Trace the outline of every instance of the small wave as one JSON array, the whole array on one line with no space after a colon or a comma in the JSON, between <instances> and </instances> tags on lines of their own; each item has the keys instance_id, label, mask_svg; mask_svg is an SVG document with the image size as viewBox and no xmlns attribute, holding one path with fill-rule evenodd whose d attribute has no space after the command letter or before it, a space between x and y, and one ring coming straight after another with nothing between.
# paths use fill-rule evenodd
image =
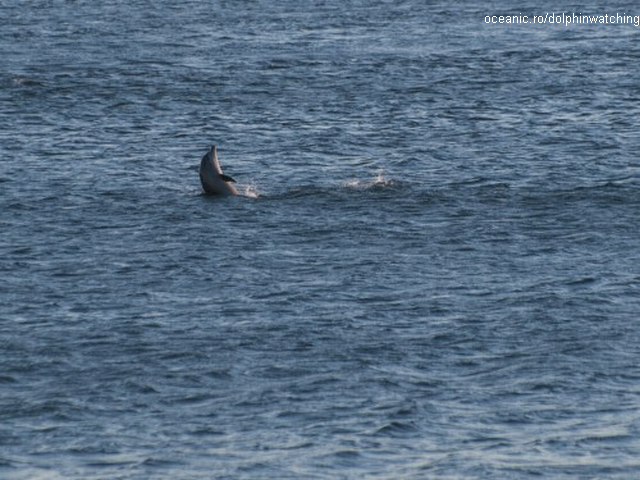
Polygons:
<instances>
[{"instance_id":1,"label":"small wave","mask_svg":"<svg viewBox=\"0 0 640 480\"><path fill-rule=\"evenodd\" d=\"M14 85L21 86L42 86L42 83L36 80L29 78L20 76L16 76L11 79L11 80Z\"/></svg>"},{"instance_id":2,"label":"small wave","mask_svg":"<svg viewBox=\"0 0 640 480\"><path fill-rule=\"evenodd\" d=\"M6 375L0 375L0 384L4 384L17 383L17 379L14 377Z\"/></svg>"},{"instance_id":3,"label":"small wave","mask_svg":"<svg viewBox=\"0 0 640 480\"><path fill-rule=\"evenodd\" d=\"M377 435L382 435L395 437L396 436L402 436L414 434L418 431L417 427L411 422L405 422L393 421L378 429L375 433Z\"/></svg>"}]
</instances>

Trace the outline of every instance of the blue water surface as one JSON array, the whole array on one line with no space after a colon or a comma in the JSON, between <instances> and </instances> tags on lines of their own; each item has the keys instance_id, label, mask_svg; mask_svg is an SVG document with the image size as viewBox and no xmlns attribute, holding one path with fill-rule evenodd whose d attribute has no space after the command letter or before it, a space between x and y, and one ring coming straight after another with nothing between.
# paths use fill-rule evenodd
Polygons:
<instances>
[{"instance_id":1,"label":"blue water surface","mask_svg":"<svg viewBox=\"0 0 640 480\"><path fill-rule=\"evenodd\" d=\"M385 1L74 1L9 1L0 6L0 477L9 479L378 478L634 478L640 476L640 61L640 29L632 24L487 24L485 15L543 15L561 6L532 0L515 10L503 2ZM201 195L198 160L216 142L223 169L239 181L240 196L222 199ZM611 1L605 8L576 4L561 11L640 14L635 2Z\"/></svg>"}]
</instances>

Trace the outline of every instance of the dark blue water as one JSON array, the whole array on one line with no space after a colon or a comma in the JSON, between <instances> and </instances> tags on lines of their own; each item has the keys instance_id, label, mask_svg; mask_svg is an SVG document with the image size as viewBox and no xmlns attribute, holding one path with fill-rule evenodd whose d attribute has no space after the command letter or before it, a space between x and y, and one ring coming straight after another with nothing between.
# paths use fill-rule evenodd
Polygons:
<instances>
[{"instance_id":1,"label":"dark blue water","mask_svg":"<svg viewBox=\"0 0 640 480\"><path fill-rule=\"evenodd\" d=\"M544 14L561 6L533 0L512 11L499 2L357 1L52 1L2 2L0 15L0 478L74 478L635 478L640 474L640 29L632 25L486 25L485 14ZM238 180L241 196L221 200L201 195L197 164L211 143L216 143L224 170ZM578 3L565 12L640 14L635 2L609 2L605 11Z\"/></svg>"}]
</instances>

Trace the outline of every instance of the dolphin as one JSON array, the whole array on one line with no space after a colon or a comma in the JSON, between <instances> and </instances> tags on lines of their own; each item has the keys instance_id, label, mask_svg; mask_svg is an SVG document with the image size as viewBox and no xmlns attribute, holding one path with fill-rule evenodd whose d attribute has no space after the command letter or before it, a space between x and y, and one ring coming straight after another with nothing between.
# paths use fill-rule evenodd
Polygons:
<instances>
[{"instance_id":1,"label":"dolphin","mask_svg":"<svg viewBox=\"0 0 640 480\"><path fill-rule=\"evenodd\" d=\"M218 160L216 146L212 145L208 153L204 155L201 161L199 173L202 186L205 193L211 195L232 196L238 194L237 190L232 184L236 181L229 176L223 174Z\"/></svg>"}]
</instances>

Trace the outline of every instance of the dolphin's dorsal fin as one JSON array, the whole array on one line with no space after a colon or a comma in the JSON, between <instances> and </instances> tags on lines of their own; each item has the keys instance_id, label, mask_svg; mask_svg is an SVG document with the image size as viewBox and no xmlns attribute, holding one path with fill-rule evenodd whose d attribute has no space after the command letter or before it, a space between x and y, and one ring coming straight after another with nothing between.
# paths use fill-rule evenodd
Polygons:
<instances>
[{"instance_id":1,"label":"dolphin's dorsal fin","mask_svg":"<svg viewBox=\"0 0 640 480\"><path fill-rule=\"evenodd\" d=\"M224 181L228 182L237 183L233 178L229 176L224 174L220 174L220 176Z\"/></svg>"}]
</instances>

